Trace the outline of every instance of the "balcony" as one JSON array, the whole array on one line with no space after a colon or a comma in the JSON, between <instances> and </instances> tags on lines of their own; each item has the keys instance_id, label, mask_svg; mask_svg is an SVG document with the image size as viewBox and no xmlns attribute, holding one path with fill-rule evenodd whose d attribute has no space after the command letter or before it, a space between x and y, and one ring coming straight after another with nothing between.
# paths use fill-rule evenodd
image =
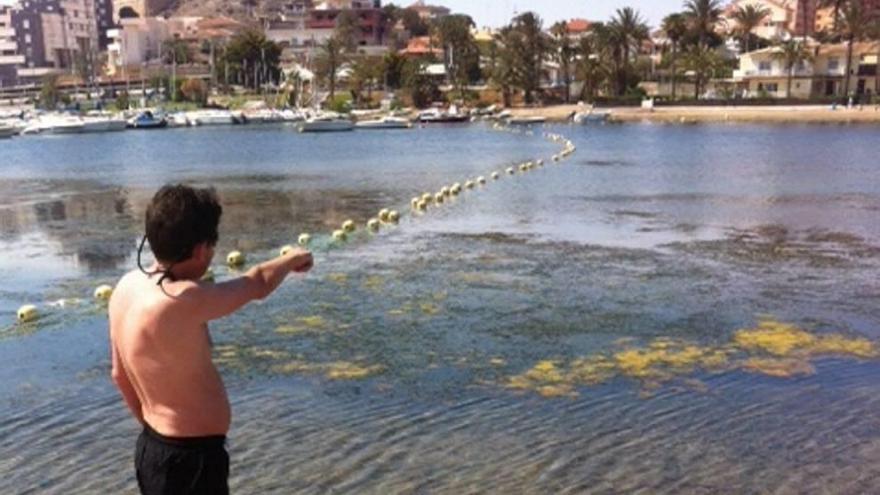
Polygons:
<instances>
[{"instance_id":1,"label":"balcony","mask_svg":"<svg viewBox=\"0 0 880 495\"><path fill-rule=\"evenodd\" d=\"M25 55L0 55L0 65L21 65L25 63Z\"/></svg>"}]
</instances>

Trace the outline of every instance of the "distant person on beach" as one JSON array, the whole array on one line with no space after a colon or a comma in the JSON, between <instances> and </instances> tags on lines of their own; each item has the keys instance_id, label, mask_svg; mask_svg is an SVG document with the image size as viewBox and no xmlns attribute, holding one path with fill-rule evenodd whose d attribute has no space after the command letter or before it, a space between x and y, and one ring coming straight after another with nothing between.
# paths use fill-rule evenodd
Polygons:
<instances>
[{"instance_id":1,"label":"distant person on beach","mask_svg":"<svg viewBox=\"0 0 880 495\"><path fill-rule=\"evenodd\" d=\"M138 486L143 494L193 494L220 495L228 493L229 457L224 447L231 421L231 410L223 382L212 361L211 340L206 323L230 314L252 301L268 297L291 272L303 273L311 269L314 260L308 251L297 249L283 256L256 266L239 278L216 284L201 281L213 259L222 209L213 190L176 185L163 187L154 196L146 211L146 234L138 251L138 270L128 273L119 281L109 304L112 377L131 412L144 428L136 443L135 462ZM141 266L140 255L147 240L157 261L147 271Z\"/></svg>"}]
</instances>

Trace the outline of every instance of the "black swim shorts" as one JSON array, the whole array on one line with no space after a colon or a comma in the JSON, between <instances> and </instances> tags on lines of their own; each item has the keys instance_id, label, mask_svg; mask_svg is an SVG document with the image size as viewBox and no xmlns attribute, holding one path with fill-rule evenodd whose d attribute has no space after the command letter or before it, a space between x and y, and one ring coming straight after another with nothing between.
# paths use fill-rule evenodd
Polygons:
<instances>
[{"instance_id":1,"label":"black swim shorts","mask_svg":"<svg viewBox=\"0 0 880 495\"><path fill-rule=\"evenodd\" d=\"M146 425L136 443L135 463L138 485L142 494L149 495L182 495L187 494L228 495L229 458L225 448L225 436L217 436L194 438L175 438L163 436Z\"/></svg>"}]
</instances>

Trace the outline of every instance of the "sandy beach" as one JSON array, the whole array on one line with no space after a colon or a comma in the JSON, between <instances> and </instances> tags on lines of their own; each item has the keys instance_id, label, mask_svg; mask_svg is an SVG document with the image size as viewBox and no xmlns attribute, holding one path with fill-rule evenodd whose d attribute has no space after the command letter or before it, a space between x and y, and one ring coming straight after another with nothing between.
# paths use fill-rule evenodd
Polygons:
<instances>
[{"instance_id":1,"label":"sandy beach","mask_svg":"<svg viewBox=\"0 0 880 495\"><path fill-rule=\"evenodd\" d=\"M611 121L624 123L645 122L676 124L722 123L727 122L745 123L816 124L880 124L880 110L873 105L850 109L843 107L833 109L828 105L816 106L756 106L690 107L682 106L660 107L651 110L629 107L606 108L601 110L611 112ZM543 116L552 121L563 121L580 108L576 105L559 105L550 107L513 109L513 113L518 116Z\"/></svg>"}]
</instances>

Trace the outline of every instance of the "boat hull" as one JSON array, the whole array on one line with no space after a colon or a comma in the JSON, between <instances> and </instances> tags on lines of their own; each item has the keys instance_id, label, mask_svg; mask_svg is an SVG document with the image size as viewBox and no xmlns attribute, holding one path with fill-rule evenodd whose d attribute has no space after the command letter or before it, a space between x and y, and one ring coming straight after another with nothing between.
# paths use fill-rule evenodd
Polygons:
<instances>
[{"instance_id":1,"label":"boat hull","mask_svg":"<svg viewBox=\"0 0 880 495\"><path fill-rule=\"evenodd\" d=\"M302 133L316 133L343 132L352 131L355 125L350 122L343 122L335 121L333 122L303 122L298 125L298 131Z\"/></svg>"}]
</instances>

